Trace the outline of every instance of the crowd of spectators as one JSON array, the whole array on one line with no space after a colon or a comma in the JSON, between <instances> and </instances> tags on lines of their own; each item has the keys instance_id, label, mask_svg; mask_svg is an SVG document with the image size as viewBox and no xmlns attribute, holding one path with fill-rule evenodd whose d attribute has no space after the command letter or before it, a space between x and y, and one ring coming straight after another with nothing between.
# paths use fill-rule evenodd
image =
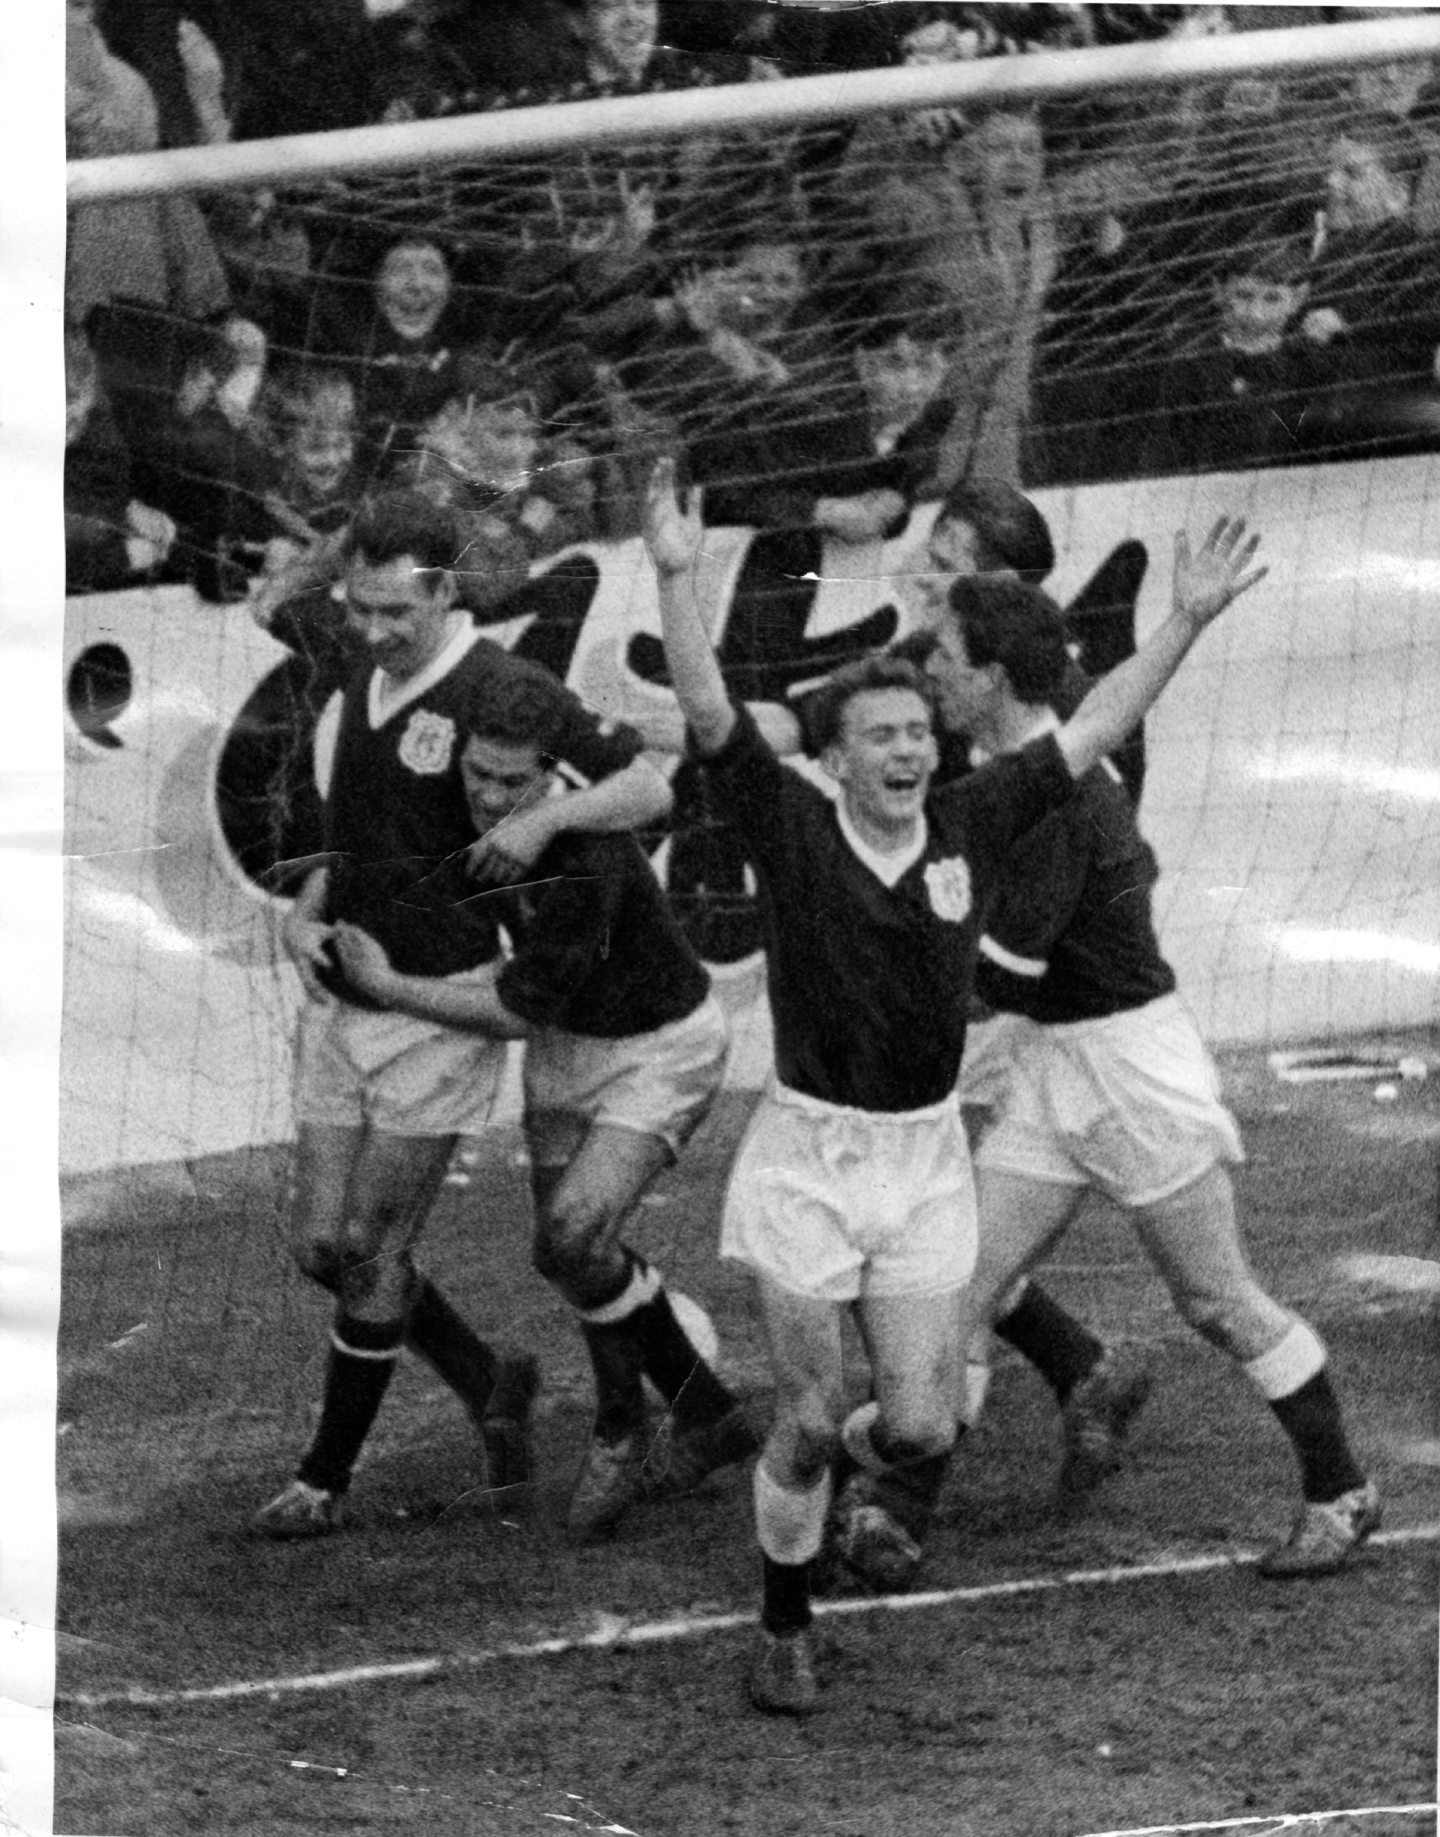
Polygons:
<instances>
[{"instance_id":1,"label":"crowd of spectators","mask_svg":"<svg viewBox=\"0 0 1440 1837\"><path fill-rule=\"evenodd\" d=\"M1254 76L1083 96L1033 109L1008 103L560 152L285 189L82 205L72 211L67 260L67 558L71 591L188 578L209 599L253 598L265 618L317 586L358 499L379 478L401 479L451 506L466 536L461 588L476 617L495 617L542 557L584 538L633 534L644 480L657 453L679 451L713 521L812 531L857 544L901 529L912 504L979 476L1039 485L1434 449L1440 424L1440 85L1424 59L1301 76ZM903 4L827 10L746 0L180 0L67 0L67 143L71 159L616 95L1335 19L1356 8Z\"/></svg>"}]
</instances>

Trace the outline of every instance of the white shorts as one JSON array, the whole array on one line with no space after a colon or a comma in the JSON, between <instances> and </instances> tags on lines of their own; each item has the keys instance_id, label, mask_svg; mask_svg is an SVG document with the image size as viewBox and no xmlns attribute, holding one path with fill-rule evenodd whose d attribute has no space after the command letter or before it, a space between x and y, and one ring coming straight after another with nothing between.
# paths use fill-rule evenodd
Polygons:
<instances>
[{"instance_id":1,"label":"white shorts","mask_svg":"<svg viewBox=\"0 0 1440 1837\"><path fill-rule=\"evenodd\" d=\"M968 1026L958 1088L961 1105L996 1110L1002 1109L1008 1093L1014 1057L1021 1040L1036 1029L1036 1023L1021 1015L996 1013Z\"/></svg>"},{"instance_id":2,"label":"white shorts","mask_svg":"<svg viewBox=\"0 0 1440 1837\"><path fill-rule=\"evenodd\" d=\"M619 1038L596 1038L552 1028L532 1036L525 1043L523 1074L526 1131L533 1160L541 1166L561 1166L572 1158L590 1127L599 1124L627 1129L661 1139L675 1156L706 1115L723 1078L729 1047L728 1023L713 995L691 1014L655 1032Z\"/></svg>"},{"instance_id":3,"label":"white shorts","mask_svg":"<svg viewBox=\"0 0 1440 1837\"><path fill-rule=\"evenodd\" d=\"M300 1123L374 1128L406 1136L478 1135L489 1119L505 1065L506 1042L482 1034L462 1031L390 1010L371 1011L337 999L326 1003L308 1002L301 1013L296 1039L294 1113ZM488 971L467 972L447 980L460 982Z\"/></svg>"},{"instance_id":4,"label":"white shorts","mask_svg":"<svg viewBox=\"0 0 1440 1837\"><path fill-rule=\"evenodd\" d=\"M833 1106L773 1083L760 1100L735 1160L724 1207L720 1255L748 1264L789 1292L842 1304L864 1296L927 1295L958 1291L972 1274L976 1256L976 1209L972 1166L956 1098L920 1111L892 1114Z\"/></svg>"},{"instance_id":5,"label":"white shorts","mask_svg":"<svg viewBox=\"0 0 1440 1837\"><path fill-rule=\"evenodd\" d=\"M1238 1127L1221 1100L1217 1075L1194 1022L1173 993L1137 1009L1093 1021L1037 1027L1015 1037L1009 1094L1002 1112L976 1152L976 1166L1061 1185L1097 1187L1122 1206L1137 1208L1156 1203L1190 1185L1216 1163L1244 1160Z\"/></svg>"}]
</instances>

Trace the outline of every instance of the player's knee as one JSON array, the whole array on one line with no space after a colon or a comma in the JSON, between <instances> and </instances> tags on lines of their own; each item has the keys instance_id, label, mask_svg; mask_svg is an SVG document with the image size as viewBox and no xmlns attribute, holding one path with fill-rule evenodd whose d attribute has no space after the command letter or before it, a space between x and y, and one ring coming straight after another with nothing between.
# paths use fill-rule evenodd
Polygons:
<instances>
[{"instance_id":1,"label":"player's knee","mask_svg":"<svg viewBox=\"0 0 1440 1837\"><path fill-rule=\"evenodd\" d=\"M413 1278L408 1258L382 1252L368 1256L353 1254L347 1257L338 1295L347 1311L361 1318L386 1318L403 1315L413 1295Z\"/></svg>"},{"instance_id":2,"label":"player's knee","mask_svg":"<svg viewBox=\"0 0 1440 1837\"><path fill-rule=\"evenodd\" d=\"M1205 1340L1230 1356L1243 1357L1245 1348L1252 1340L1256 1311L1249 1296L1209 1292L1176 1294L1176 1302L1187 1323Z\"/></svg>"},{"instance_id":3,"label":"player's knee","mask_svg":"<svg viewBox=\"0 0 1440 1837\"><path fill-rule=\"evenodd\" d=\"M607 1229L613 1221L608 1207L587 1194L561 1192L539 1218L532 1253L532 1263L538 1274L551 1284L566 1289L583 1288L601 1260L600 1247L608 1242Z\"/></svg>"},{"instance_id":4,"label":"player's knee","mask_svg":"<svg viewBox=\"0 0 1440 1837\"><path fill-rule=\"evenodd\" d=\"M806 1487L814 1485L831 1464L838 1444L839 1416L838 1405L832 1409L826 1399L817 1393L799 1399L776 1426L785 1465L794 1484Z\"/></svg>"},{"instance_id":5,"label":"player's knee","mask_svg":"<svg viewBox=\"0 0 1440 1837\"><path fill-rule=\"evenodd\" d=\"M888 1466L904 1467L946 1453L953 1447L956 1437L955 1413L937 1407L909 1413L898 1425L892 1426L883 1419L876 1424L871 1434L872 1444Z\"/></svg>"},{"instance_id":6,"label":"player's knee","mask_svg":"<svg viewBox=\"0 0 1440 1837\"><path fill-rule=\"evenodd\" d=\"M345 1270L345 1254L332 1240L302 1240L294 1246L292 1252L295 1263L300 1272L332 1294L340 1293Z\"/></svg>"}]
</instances>

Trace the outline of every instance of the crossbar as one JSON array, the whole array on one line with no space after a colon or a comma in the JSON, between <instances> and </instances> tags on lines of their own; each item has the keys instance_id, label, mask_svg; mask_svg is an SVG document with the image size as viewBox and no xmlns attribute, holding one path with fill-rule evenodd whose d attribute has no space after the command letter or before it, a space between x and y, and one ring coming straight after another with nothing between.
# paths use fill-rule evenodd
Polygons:
<instances>
[{"instance_id":1,"label":"crossbar","mask_svg":"<svg viewBox=\"0 0 1440 1837\"><path fill-rule=\"evenodd\" d=\"M158 194L294 185L328 176L370 174L552 151L561 145L600 145L649 138L672 138L936 107L1067 96L1186 80L1197 81L1265 70L1279 73L1440 54L1440 15L1419 14L1327 26L1290 28L1201 39L1167 39L1129 46L1029 54L931 66L913 66L507 109L447 118L71 162L67 166L67 198L70 206Z\"/></svg>"}]
</instances>

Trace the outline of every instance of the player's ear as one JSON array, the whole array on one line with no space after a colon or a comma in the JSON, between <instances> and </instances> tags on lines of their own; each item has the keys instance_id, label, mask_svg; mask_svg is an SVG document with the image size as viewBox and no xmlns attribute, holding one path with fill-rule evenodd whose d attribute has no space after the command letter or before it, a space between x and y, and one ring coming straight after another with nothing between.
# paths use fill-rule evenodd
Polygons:
<instances>
[{"instance_id":1,"label":"player's ear","mask_svg":"<svg viewBox=\"0 0 1440 1837\"><path fill-rule=\"evenodd\" d=\"M844 784L847 774L846 761L841 741L837 738L819 754L817 762L826 775L838 784Z\"/></svg>"},{"instance_id":2,"label":"player's ear","mask_svg":"<svg viewBox=\"0 0 1440 1837\"><path fill-rule=\"evenodd\" d=\"M430 588L432 600L443 610L449 611L455 603L458 590L458 580L452 569L436 569L432 575Z\"/></svg>"}]
</instances>

